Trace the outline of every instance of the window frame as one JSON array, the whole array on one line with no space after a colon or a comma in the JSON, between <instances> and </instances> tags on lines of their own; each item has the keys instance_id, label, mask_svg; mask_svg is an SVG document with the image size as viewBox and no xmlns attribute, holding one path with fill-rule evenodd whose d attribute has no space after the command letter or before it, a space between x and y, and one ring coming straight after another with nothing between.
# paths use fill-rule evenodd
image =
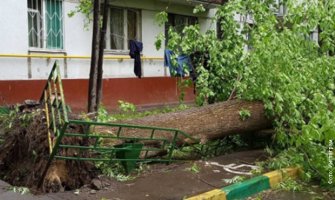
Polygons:
<instances>
[{"instance_id":1,"label":"window frame","mask_svg":"<svg viewBox=\"0 0 335 200\"><path fill-rule=\"evenodd\" d=\"M255 27L255 24L251 23L247 23L248 28L249 26L247 33L245 34L245 38L247 43L246 44L247 47L246 48L248 52L252 50L253 48L253 47L250 43L250 42L253 38L252 37L252 32Z\"/></svg>"},{"instance_id":2,"label":"window frame","mask_svg":"<svg viewBox=\"0 0 335 200\"><path fill-rule=\"evenodd\" d=\"M40 14L41 16L39 20L40 22L42 19L42 23L38 23L42 25L43 26L38 28L40 28L40 36L41 38L39 40L41 44L37 47L30 46L29 35L30 28L28 23L28 51L31 52L64 52L65 48L65 35L64 10L64 0L53 0L56 1L60 1L61 3L61 14L62 22L60 27L62 31L62 48L49 48L47 47L48 43L48 36L46 32L47 32L47 21L46 17L47 13L46 8L46 0L41 0L41 9ZM29 10L36 11L40 11L37 9L33 9L29 8L27 3L27 14L29 15ZM28 19L29 21L29 17L28 15ZM35 0L30 0L33 1Z\"/></svg>"},{"instance_id":3,"label":"window frame","mask_svg":"<svg viewBox=\"0 0 335 200\"><path fill-rule=\"evenodd\" d=\"M191 24L190 19L195 20L195 24L200 24L199 23L199 17L195 16L187 15L172 13L168 13L168 20L165 24L165 47L167 47L168 42L169 38L169 34L168 34L170 27L175 27L176 25L175 26L174 22L176 18L176 16L182 17L186 18L187 22L187 23L188 24L184 25L184 27L185 29L185 26L194 25L194 24ZM173 23L169 23L171 22L169 21L172 17L173 18Z\"/></svg>"},{"instance_id":4,"label":"window frame","mask_svg":"<svg viewBox=\"0 0 335 200\"><path fill-rule=\"evenodd\" d=\"M37 9L28 8L28 43L29 48L41 48L42 45L43 47L43 32L41 33L39 32L43 31L42 27L41 26L42 22L41 24L41 17L37 17L37 23L38 35L42 35L42 39L41 37L40 39L41 36L37 36L37 47L33 46L30 46L30 32L31 30L29 28L29 19L30 21L29 15L30 15L29 13L32 12L36 14L34 15L41 15L41 12Z\"/></svg>"},{"instance_id":5,"label":"window frame","mask_svg":"<svg viewBox=\"0 0 335 200\"><path fill-rule=\"evenodd\" d=\"M142 10L140 9L132 8L122 7L111 5L110 4L108 19L108 24L106 32L107 32L106 37L106 43L105 52L108 53L114 54L125 55L129 54L129 50L128 41L129 40L128 35L128 11L131 10L136 12L136 17L137 15L136 22L136 31L138 35L136 39L138 41L142 41ZM111 46L112 38L111 40L112 35L111 30L111 15L112 9L121 9L123 13L123 35L124 33L123 49L112 49Z\"/></svg>"}]
</instances>

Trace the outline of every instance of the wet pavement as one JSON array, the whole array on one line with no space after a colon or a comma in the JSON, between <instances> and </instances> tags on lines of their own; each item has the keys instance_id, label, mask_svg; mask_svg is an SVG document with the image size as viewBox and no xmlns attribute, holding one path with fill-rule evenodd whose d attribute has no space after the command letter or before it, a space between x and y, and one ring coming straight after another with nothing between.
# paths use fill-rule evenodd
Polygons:
<instances>
[{"instance_id":1,"label":"wet pavement","mask_svg":"<svg viewBox=\"0 0 335 200\"><path fill-rule=\"evenodd\" d=\"M44 200L101 200L99 199L110 200L178 200L218 188L229 184L222 179L230 179L238 175L248 172L248 165L253 165L257 161L267 159L263 150L253 150L234 153L210 159L207 161L181 162L168 165L160 164L149 165L150 167L134 180L125 182L119 182L115 180L100 179L105 182L106 187L102 190L96 191L84 186L76 193L71 191L35 196L29 194L23 195L6 190L9 185L0 181L0 200L32 200L30 199ZM196 166L197 170L191 170L192 166Z\"/></svg>"},{"instance_id":2,"label":"wet pavement","mask_svg":"<svg viewBox=\"0 0 335 200\"><path fill-rule=\"evenodd\" d=\"M332 194L325 192L324 193L320 191L314 192L309 192L303 191L299 192L295 191L287 191L279 190L275 191L271 190L269 190L262 193L254 195L253 197L248 198L248 200L260 200L258 199L265 200L334 200L335 198L334 194Z\"/></svg>"}]
</instances>

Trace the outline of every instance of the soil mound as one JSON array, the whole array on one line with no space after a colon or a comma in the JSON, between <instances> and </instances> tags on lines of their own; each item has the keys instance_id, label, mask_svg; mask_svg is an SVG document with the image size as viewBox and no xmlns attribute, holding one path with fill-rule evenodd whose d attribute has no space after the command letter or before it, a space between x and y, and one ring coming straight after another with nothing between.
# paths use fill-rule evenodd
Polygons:
<instances>
[{"instance_id":1,"label":"soil mound","mask_svg":"<svg viewBox=\"0 0 335 200\"><path fill-rule=\"evenodd\" d=\"M11 120L11 128L1 129L3 132L4 141L2 145L0 143L0 178L9 183L16 186L22 186L27 187L36 192L57 192L61 190L70 190L78 188L89 183L96 176L98 171L92 163L80 161L65 161L61 160L53 161L44 179L42 188L37 188L38 183L46 166L49 156L49 149L47 133L47 126L45 122L45 116L42 109L36 107L28 111L24 109L20 109ZM61 143L65 144L75 144L79 145L83 142L89 142L78 138L67 139ZM83 127L77 126L73 126L67 131L79 133L83 133ZM75 154L75 152L64 151L59 153L62 155Z\"/></svg>"}]
</instances>

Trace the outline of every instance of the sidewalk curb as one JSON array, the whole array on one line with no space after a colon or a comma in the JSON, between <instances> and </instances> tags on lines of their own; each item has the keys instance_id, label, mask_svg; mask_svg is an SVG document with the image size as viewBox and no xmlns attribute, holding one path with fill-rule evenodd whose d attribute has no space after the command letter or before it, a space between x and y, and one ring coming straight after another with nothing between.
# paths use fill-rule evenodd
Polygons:
<instances>
[{"instance_id":1,"label":"sidewalk curb","mask_svg":"<svg viewBox=\"0 0 335 200\"><path fill-rule=\"evenodd\" d=\"M285 168L285 169L273 171L250 179L240 183L236 183L232 185L227 186L220 189L211 190L211 191L198 195L185 199L188 200L229 200L242 199L250 196L260 192L266 190L276 187L276 185L283 181L283 178L286 177L297 178L299 174L300 170L299 168Z\"/></svg>"}]
</instances>

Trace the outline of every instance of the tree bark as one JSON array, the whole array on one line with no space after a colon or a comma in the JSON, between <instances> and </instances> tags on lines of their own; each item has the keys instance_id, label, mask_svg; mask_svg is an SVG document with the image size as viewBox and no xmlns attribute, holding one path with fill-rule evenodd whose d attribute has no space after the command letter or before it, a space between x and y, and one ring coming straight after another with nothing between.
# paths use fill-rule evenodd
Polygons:
<instances>
[{"instance_id":1,"label":"tree bark","mask_svg":"<svg viewBox=\"0 0 335 200\"><path fill-rule=\"evenodd\" d=\"M272 124L270 120L265 116L265 111L262 102L253 102L237 100L231 100L224 102L190 109L173 113L162 114L150 116L138 119L122 121L121 123L170 128L178 129L205 143L207 140L218 139L231 134L243 134L271 128ZM122 135L127 136L148 137L148 131L133 129L126 129L122 131ZM113 133L117 131L107 127L96 127L95 132L104 133ZM248 119L242 120L239 113L243 108L250 111L251 115ZM165 132L158 132L159 137L164 137L172 140L172 134ZM187 142L190 140L185 140L183 141Z\"/></svg>"},{"instance_id":2,"label":"tree bark","mask_svg":"<svg viewBox=\"0 0 335 200\"><path fill-rule=\"evenodd\" d=\"M99 108L102 98L102 93L103 73L103 64L104 52L106 40L105 41L107 27L109 10L109 0L105 0L104 3L103 20L102 27L100 33L99 55L98 61L98 65L97 70L98 68L97 75L97 92L96 105L97 109Z\"/></svg>"},{"instance_id":3,"label":"tree bark","mask_svg":"<svg viewBox=\"0 0 335 200\"><path fill-rule=\"evenodd\" d=\"M93 24L93 28L92 45L91 60L90 73L89 80L88 101L88 113L95 112L97 111L97 104L96 106L97 98L97 83L98 71L97 66L98 62L99 46L99 24L100 4L100 0L94 0L94 5Z\"/></svg>"}]
</instances>

